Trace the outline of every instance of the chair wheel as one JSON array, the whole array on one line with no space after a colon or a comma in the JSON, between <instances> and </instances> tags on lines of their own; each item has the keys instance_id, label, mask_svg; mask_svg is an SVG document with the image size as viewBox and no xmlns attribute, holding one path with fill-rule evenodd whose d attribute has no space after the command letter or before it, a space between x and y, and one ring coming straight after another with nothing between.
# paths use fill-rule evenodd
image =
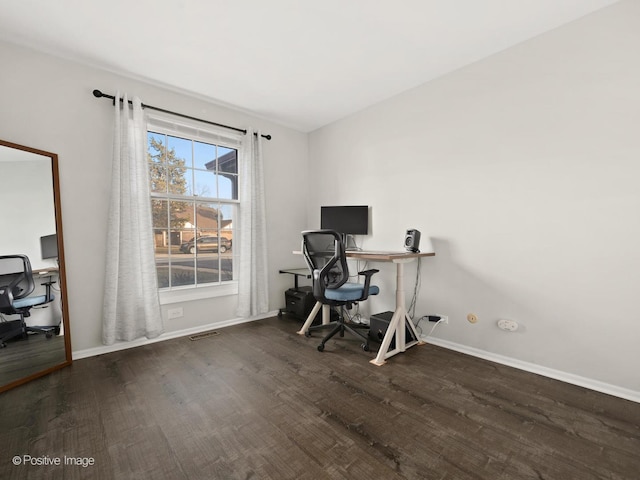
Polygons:
<instances>
[{"instance_id":1,"label":"chair wheel","mask_svg":"<svg viewBox=\"0 0 640 480\"><path fill-rule=\"evenodd\" d=\"M324 346L323 344L319 344L317 348L319 352L323 352L324 350Z\"/></svg>"},{"instance_id":2,"label":"chair wheel","mask_svg":"<svg viewBox=\"0 0 640 480\"><path fill-rule=\"evenodd\" d=\"M45 334L45 335L47 339L51 339L53 336L52 332L48 331Z\"/></svg>"},{"instance_id":3,"label":"chair wheel","mask_svg":"<svg viewBox=\"0 0 640 480\"><path fill-rule=\"evenodd\" d=\"M368 352L370 349L368 344L367 343L363 343L361 346L361 348L364 350L362 351Z\"/></svg>"},{"instance_id":4,"label":"chair wheel","mask_svg":"<svg viewBox=\"0 0 640 480\"><path fill-rule=\"evenodd\" d=\"M304 332L304 336L308 338L311 337L311 334L309 330L307 330Z\"/></svg>"}]
</instances>

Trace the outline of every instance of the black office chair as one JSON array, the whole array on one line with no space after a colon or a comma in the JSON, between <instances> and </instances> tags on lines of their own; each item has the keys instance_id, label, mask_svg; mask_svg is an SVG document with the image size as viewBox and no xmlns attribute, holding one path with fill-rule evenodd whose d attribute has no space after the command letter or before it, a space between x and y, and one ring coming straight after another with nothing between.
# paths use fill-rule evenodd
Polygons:
<instances>
[{"instance_id":1,"label":"black office chair","mask_svg":"<svg viewBox=\"0 0 640 480\"><path fill-rule=\"evenodd\" d=\"M52 302L54 298L51 292L51 282L44 283L46 290L45 295L29 296L35 288L31 266L28 256L23 255L0 256L0 313L4 315L12 315L16 314L20 316L20 320L0 322L0 348L6 347L5 341L20 336L26 338L29 332L45 333L47 338L51 338L54 333L59 335L60 325L39 327L26 325L25 317L29 317L31 308Z\"/></svg>"},{"instance_id":2,"label":"black office chair","mask_svg":"<svg viewBox=\"0 0 640 480\"><path fill-rule=\"evenodd\" d=\"M344 244L341 235L333 230L324 229L322 230L302 231L303 241L302 248L304 257L308 266L312 273L313 293L317 301L337 308L338 318L336 322L332 324L334 328L324 337L317 349L322 352L327 341L339 332L342 337L346 331L364 340L362 347L365 351L369 351L368 336L357 330L368 329L367 325L359 325L345 321L344 308L350 309L353 304L367 299L369 295L375 295L379 293L379 287L370 284L372 275L378 272L375 268L358 273L364 276L364 283L349 282L349 274ZM310 335L309 329L304 335Z\"/></svg>"}]
</instances>

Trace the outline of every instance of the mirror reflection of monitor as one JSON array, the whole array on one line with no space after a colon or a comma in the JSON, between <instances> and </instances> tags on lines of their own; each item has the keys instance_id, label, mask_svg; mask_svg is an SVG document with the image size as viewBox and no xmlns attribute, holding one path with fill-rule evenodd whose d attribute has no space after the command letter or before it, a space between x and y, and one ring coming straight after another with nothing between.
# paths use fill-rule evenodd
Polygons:
<instances>
[{"instance_id":1,"label":"mirror reflection of monitor","mask_svg":"<svg viewBox=\"0 0 640 480\"><path fill-rule=\"evenodd\" d=\"M58 259L58 250L57 235L55 234L40 237L41 247L41 251L42 259Z\"/></svg>"}]
</instances>

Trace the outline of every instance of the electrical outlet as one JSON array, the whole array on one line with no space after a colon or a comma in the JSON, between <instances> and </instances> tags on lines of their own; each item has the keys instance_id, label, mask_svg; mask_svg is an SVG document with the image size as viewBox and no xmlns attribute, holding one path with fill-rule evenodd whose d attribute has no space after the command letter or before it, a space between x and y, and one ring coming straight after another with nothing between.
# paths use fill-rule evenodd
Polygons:
<instances>
[{"instance_id":1,"label":"electrical outlet","mask_svg":"<svg viewBox=\"0 0 640 480\"><path fill-rule=\"evenodd\" d=\"M478 318L475 314L471 313L469 313L466 318L467 318L468 322L473 324L477 323L478 319Z\"/></svg>"},{"instance_id":2,"label":"electrical outlet","mask_svg":"<svg viewBox=\"0 0 640 480\"><path fill-rule=\"evenodd\" d=\"M516 321L505 319L499 319L497 322L497 326L502 330L510 332L515 332L518 328L518 324Z\"/></svg>"},{"instance_id":3,"label":"electrical outlet","mask_svg":"<svg viewBox=\"0 0 640 480\"><path fill-rule=\"evenodd\" d=\"M427 318L429 322L440 322L448 324L449 320L448 316L444 315L434 314L430 314L432 315L427 315L422 318Z\"/></svg>"},{"instance_id":4,"label":"electrical outlet","mask_svg":"<svg viewBox=\"0 0 640 480\"><path fill-rule=\"evenodd\" d=\"M172 308L167 310L167 315L168 319L174 319L183 317L183 310L182 306L177 308Z\"/></svg>"}]
</instances>

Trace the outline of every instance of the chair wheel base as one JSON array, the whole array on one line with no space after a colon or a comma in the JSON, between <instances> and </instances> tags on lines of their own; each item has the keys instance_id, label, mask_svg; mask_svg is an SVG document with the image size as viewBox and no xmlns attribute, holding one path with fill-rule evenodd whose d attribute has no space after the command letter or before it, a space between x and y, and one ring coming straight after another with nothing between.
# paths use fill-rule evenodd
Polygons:
<instances>
[{"instance_id":1,"label":"chair wheel base","mask_svg":"<svg viewBox=\"0 0 640 480\"><path fill-rule=\"evenodd\" d=\"M324 346L323 344L319 344L317 348L319 352L323 352L324 350Z\"/></svg>"}]
</instances>

